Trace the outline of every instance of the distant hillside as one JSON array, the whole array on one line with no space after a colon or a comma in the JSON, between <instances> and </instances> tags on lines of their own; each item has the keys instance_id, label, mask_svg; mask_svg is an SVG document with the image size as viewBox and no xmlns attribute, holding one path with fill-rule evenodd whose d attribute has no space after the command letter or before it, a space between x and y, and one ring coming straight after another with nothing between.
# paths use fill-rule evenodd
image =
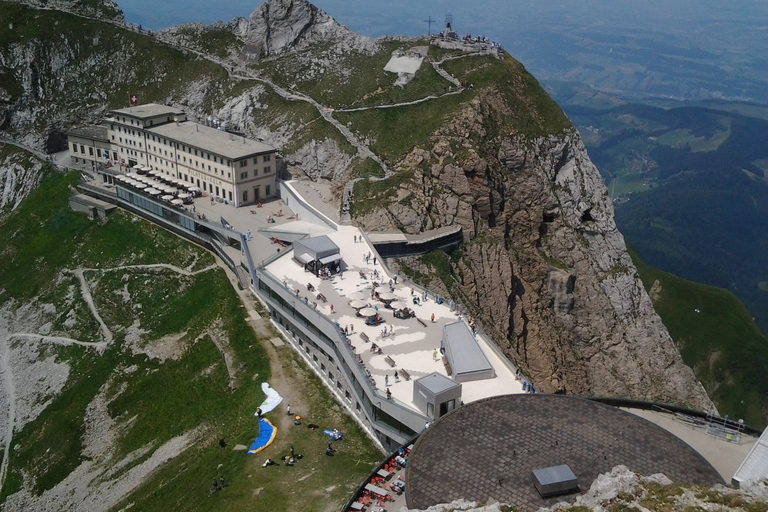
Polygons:
<instances>
[{"instance_id":1,"label":"distant hillside","mask_svg":"<svg viewBox=\"0 0 768 512\"><path fill-rule=\"evenodd\" d=\"M672 336L686 363L693 368L698 379L702 382L723 416L727 415L734 420L743 419L749 425L763 429L768 422L768 337L764 336L746 309L737 297L725 290L692 282L658 270L643 263L634 250L630 249L630 253L657 312Z\"/></svg>"},{"instance_id":2,"label":"distant hillside","mask_svg":"<svg viewBox=\"0 0 768 512\"><path fill-rule=\"evenodd\" d=\"M768 146L768 121L765 108L753 104L708 102L702 106L688 106L672 101L660 102L664 107L627 103L619 98L583 87L560 83L550 88L581 132L591 157L598 166L616 203L616 221L622 232L646 263L684 278L730 290L742 300L764 332L768 332Z\"/></svg>"}]
</instances>

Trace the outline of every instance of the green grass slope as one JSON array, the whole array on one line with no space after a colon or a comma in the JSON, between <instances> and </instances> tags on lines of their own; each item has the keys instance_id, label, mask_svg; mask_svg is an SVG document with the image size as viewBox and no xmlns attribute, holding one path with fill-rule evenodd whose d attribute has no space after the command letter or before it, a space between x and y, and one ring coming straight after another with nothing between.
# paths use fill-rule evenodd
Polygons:
<instances>
[{"instance_id":1,"label":"green grass slope","mask_svg":"<svg viewBox=\"0 0 768 512\"><path fill-rule=\"evenodd\" d=\"M214 261L212 255L155 226L119 210L104 221L88 221L85 215L68 210L67 195L79 174L48 174L38 189L0 223L0 305L14 309L27 304L52 304L51 335L72 337L85 342L100 342L99 327L79 293L79 280L65 269L88 268L84 273L97 310L115 337L103 354L84 347L36 343L39 358L51 357L70 366L69 376L61 392L52 398L41 414L14 434L8 472L0 497L2 501L25 487L36 495L60 485L73 470L92 457L85 454L86 419L97 395L107 401L106 413L115 426L107 463L120 468L106 478L117 478L148 459L155 449L184 432L199 431L198 443L163 465L133 494L125 498L117 510L133 503L137 510L201 510L321 511L330 503L340 506L381 455L358 425L342 411L313 373L304 370L297 355L287 347L276 355L285 385L300 390L307 409L299 412L311 422L342 430L346 436L335 457L324 456L325 436L302 427L281 429L274 445L255 457L230 449L237 443L249 446L258 433L254 410L264 397L260 383L271 380L270 356L263 346L274 332L257 335L248 323L243 307L223 271L217 268L207 269ZM277 459L292 445L306 457L298 467L260 468L265 457ZM176 356L162 361L145 353L171 336L176 340ZM230 373L216 343L224 343L230 355L238 389L229 390ZM165 262L200 273L190 277L165 269L134 267ZM208 492L213 478L226 478L228 486L211 498ZM281 408L268 416L276 425L284 416ZM230 447L221 450L216 440L225 438Z\"/></svg>"},{"instance_id":2,"label":"green grass slope","mask_svg":"<svg viewBox=\"0 0 768 512\"><path fill-rule=\"evenodd\" d=\"M687 281L644 264L630 246L630 252L645 287L652 299L654 306L678 347L686 364L692 368L723 416L727 415L732 419L742 419L751 426L763 428L768 422L768 341L738 298L726 290Z\"/></svg>"}]
</instances>

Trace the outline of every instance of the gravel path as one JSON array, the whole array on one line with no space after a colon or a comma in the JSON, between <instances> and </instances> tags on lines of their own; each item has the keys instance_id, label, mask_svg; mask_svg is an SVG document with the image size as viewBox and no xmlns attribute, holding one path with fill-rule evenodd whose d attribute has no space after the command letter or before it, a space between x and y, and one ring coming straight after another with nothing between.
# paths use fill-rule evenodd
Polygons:
<instances>
[{"instance_id":1,"label":"gravel path","mask_svg":"<svg viewBox=\"0 0 768 512\"><path fill-rule=\"evenodd\" d=\"M89 288L84 276L84 269L80 268L72 272L78 279L80 281L81 293L83 299L86 303L95 319L99 323L104 339L107 344L111 343L113 339L113 335L108 327L99 314L96 308Z\"/></svg>"},{"instance_id":2,"label":"gravel path","mask_svg":"<svg viewBox=\"0 0 768 512\"><path fill-rule=\"evenodd\" d=\"M76 276L80 283L81 295L93 316L99 324L104 341L98 342L86 342L67 337L42 335L34 332L20 332L4 333L0 338L0 374L2 374L2 385L7 403L7 417L3 441L3 459L0 465L0 491L4 483L8 468L9 454L17 419L18 400L13 366L10 362L11 356L11 341L16 340L66 346L75 345L94 349L102 353L113 340L113 334L101 317L94 303L91 292L84 275L85 272L105 272L138 269L167 269L185 276L192 276L218 268L215 264L196 271L192 271L169 264L150 264L146 265L125 265L105 269L91 268L82 268L66 271ZM33 386L45 384L45 379L38 379L33 383L29 384ZM35 390L29 389L30 393L34 394ZM230 371L231 360L227 366Z\"/></svg>"}]
</instances>

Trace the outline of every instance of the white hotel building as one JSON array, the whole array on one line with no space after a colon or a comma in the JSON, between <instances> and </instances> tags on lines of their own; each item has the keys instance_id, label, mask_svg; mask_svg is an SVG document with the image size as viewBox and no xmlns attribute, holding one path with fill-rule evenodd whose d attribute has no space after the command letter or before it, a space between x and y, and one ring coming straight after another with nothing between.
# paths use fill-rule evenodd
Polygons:
<instances>
[{"instance_id":1,"label":"white hotel building","mask_svg":"<svg viewBox=\"0 0 768 512\"><path fill-rule=\"evenodd\" d=\"M189 121L182 110L158 104L147 104L113 111L104 122L107 128L107 137L111 153L121 167L130 168L136 165L145 166L169 176L186 181L199 188L205 194L216 197L238 206L256 203L276 196L275 183L278 160L276 149L266 144L237 135ZM77 143L70 134L69 150L72 157L78 157Z\"/></svg>"}]
</instances>

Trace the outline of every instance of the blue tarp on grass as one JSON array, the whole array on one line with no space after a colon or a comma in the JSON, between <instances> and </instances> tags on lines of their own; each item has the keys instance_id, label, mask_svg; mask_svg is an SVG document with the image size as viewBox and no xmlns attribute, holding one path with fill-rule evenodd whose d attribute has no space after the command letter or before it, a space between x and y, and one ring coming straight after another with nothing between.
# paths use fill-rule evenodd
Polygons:
<instances>
[{"instance_id":1,"label":"blue tarp on grass","mask_svg":"<svg viewBox=\"0 0 768 512\"><path fill-rule=\"evenodd\" d=\"M271 444L276 436L277 430L266 418L259 418L259 435L248 451L249 454L255 454L262 450Z\"/></svg>"}]
</instances>

